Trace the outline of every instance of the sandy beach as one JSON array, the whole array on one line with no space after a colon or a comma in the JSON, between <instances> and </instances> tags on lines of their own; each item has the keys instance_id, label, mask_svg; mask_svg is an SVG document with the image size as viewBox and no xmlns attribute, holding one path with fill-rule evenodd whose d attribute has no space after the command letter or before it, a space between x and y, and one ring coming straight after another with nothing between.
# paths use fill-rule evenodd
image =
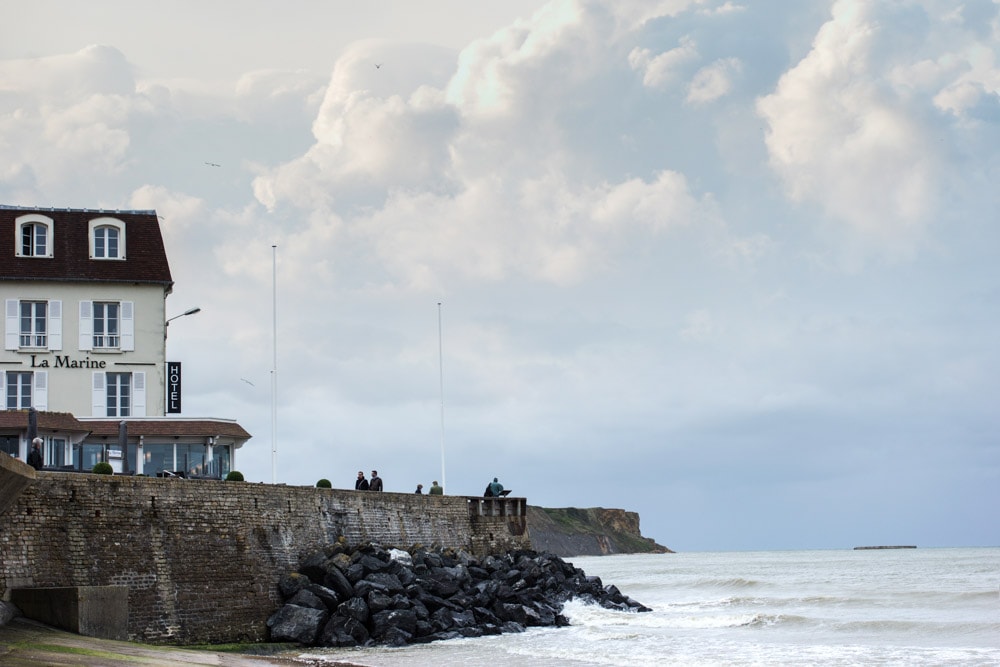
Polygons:
<instances>
[{"instance_id":1,"label":"sandy beach","mask_svg":"<svg viewBox=\"0 0 1000 667\"><path fill-rule=\"evenodd\" d=\"M294 648L280 654L264 656L196 650L165 646L157 646L87 637L63 631L20 617L0 627L0 663L6 667L36 666L133 667L140 665L171 667L211 666L216 667L271 667L315 664L308 660L297 659ZM342 667L349 667L348 663L336 663Z\"/></svg>"}]
</instances>

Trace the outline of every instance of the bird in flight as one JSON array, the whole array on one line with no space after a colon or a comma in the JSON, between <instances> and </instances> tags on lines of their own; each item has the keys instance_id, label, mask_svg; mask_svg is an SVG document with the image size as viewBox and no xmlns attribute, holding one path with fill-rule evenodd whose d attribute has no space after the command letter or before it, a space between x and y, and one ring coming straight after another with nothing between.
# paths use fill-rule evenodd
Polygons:
<instances>
[{"instance_id":1,"label":"bird in flight","mask_svg":"<svg viewBox=\"0 0 1000 667\"><path fill-rule=\"evenodd\" d=\"M382 63L375 63L375 65L376 69L380 69L382 65Z\"/></svg>"},{"instance_id":2,"label":"bird in flight","mask_svg":"<svg viewBox=\"0 0 1000 667\"><path fill-rule=\"evenodd\" d=\"M216 163L210 162L205 162L204 164L208 166L215 167L220 167L221 165Z\"/></svg>"}]
</instances>

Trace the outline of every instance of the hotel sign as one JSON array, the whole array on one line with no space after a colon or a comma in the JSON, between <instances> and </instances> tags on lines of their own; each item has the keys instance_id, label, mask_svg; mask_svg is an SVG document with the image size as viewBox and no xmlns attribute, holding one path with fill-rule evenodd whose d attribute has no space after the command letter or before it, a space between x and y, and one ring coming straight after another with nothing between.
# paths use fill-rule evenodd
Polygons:
<instances>
[{"instance_id":1,"label":"hotel sign","mask_svg":"<svg viewBox=\"0 0 1000 667\"><path fill-rule=\"evenodd\" d=\"M177 414L181 413L181 362L166 362L166 414Z\"/></svg>"}]
</instances>

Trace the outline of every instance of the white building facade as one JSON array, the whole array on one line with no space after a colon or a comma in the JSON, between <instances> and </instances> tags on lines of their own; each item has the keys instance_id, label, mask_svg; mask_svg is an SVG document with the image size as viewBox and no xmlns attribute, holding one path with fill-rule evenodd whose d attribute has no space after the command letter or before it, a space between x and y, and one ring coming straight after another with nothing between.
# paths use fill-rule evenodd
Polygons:
<instances>
[{"instance_id":1,"label":"white building facade","mask_svg":"<svg viewBox=\"0 0 1000 667\"><path fill-rule=\"evenodd\" d=\"M167 404L178 405L179 364L171 364L171 378L167 374L166 344L166 299L173 287L156 211L96 211L84 209L34 209L0 206L0 302L4 309L0 372L3 382L3 402L0 417L0 450L25 460L31 436L43 437L47 469L87 471L98 461L108 461L117 472L217 477L231 470L235 452L250 436L232 420L188 419L168 414Z\"/></svg>"}]
</instances>

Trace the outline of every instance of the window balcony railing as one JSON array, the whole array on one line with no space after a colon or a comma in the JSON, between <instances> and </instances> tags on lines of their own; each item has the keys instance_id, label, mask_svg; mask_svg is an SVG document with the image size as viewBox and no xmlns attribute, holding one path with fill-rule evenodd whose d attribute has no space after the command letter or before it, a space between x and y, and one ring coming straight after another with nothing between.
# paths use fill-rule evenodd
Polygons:
<instances>
[{"instance_id":1,"label":"window balcony railing","mask_svg":"<svg viewBox=\"0 0 1000 667\"><path fill-rule=\"evenodd\" d=\"M20 347L25 348L47 348L47 334L20 334Z\"/></svg>"},{"instance_id":2,"label":"window balcony railing","mask_svg":"<svg viewBox=\"0 0 1000 667\"><path fill-rule=\"evenodd\" d=\"M93 347L96 349L117 349L120 345L120 336L116 335L93 335Z\"/></svg>"}]
</instances>

